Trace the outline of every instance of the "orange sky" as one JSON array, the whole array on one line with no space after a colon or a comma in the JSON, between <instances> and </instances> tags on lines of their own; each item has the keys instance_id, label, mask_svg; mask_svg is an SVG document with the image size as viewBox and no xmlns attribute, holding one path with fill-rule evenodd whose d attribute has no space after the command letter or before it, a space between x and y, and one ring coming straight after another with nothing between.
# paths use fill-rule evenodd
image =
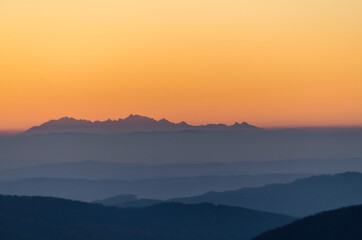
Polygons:
<instances>
[{"instance_id":1,"label":"orange sky","mask_svg":"<svg viewBox=\"0 0 362 240\"><path fill-rule=\"evenodd\" d=\"M252 0L67 0L0 0L0 129L23 129L51 119L67 116L92 120L125 117L131 113L146 115L157 119L164 117L172 121L186 121L192 124L216 122L231 123L235 121L246 121L262 127L291 126L362 126L362 0Z\"/></svg>"}]
</instances>

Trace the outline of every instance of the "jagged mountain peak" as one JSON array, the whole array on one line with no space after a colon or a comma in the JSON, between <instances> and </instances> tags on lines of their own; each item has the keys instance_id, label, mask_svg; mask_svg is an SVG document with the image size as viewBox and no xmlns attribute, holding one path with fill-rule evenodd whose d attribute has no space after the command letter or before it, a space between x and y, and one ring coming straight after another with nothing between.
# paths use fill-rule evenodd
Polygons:
<instances>
[{"instance_id":1,"label":"jagged mountain peak","mask_svg":"<svg viewBox=\"0 0 362 240\"><path fill-rule=\"evenodd\" d=\"M234 125L216 124L198 125L190 125L184 121L178 123L174 123L164 118L157 120L149 117L136 114L131 114L127 117L122 119L114 120L109 119L105 121L92 121L65 116L56 120L51 120L39 126L32 127L22 134L26 135L55 133L74 132L108 134L147 131L168 131L191 130L199 130L214 131L221 130L225 131L230 130L255 130L260 128L247 124L245 121L241 124L236 122Z\"/></svg>"}]
</instances>

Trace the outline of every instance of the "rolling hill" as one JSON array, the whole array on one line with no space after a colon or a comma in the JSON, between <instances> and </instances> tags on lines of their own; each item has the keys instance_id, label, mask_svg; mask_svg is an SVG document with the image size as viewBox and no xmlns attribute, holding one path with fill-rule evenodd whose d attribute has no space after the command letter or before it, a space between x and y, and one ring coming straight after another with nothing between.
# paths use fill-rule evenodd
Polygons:
<instances>
[{"instance_id":1,"label":"rolling hill","mask_svg":"<svg viewBox=\"0 0 362 240\"><path fill-rule=\"evenodd\" d=\"M135 208L131 209L107 207L97 204L91 204L55 198L0 196L0 233L2 239L21 240L43 240L47 239L58 240L114 240L118 239L129 240L170 240L216 240L220 239L239 240L247 240L267 230L293 222L294 218L286 216L250 210L242 208L223 206L217 206L210 204L187 205L176 203L167 203L145 208Z\"/></svg>"}]
</instances>

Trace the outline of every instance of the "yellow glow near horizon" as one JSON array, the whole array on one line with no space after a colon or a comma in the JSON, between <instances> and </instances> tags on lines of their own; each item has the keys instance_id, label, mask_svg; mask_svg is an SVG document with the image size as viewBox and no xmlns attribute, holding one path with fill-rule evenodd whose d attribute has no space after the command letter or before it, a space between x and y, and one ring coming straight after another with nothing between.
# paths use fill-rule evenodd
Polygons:
<instances>
[{"instance_id":1,"label":"yellow glow near horizon","mask_svg":"<svg viewBox=\"0 0 362 240\"><path fill-rule=\"evenodd\" d=\"M231 123L235 121L247 121L258 126L362 126L362 0L320 0L259 0L255 1L237 0L64 0L0 0L0 129L23 129L50 119L67 116L92 120L125 117L131 112L156 118L165 117L172 121L186 121L193 124L216 122Z\"/></svg>"}]
</instances>

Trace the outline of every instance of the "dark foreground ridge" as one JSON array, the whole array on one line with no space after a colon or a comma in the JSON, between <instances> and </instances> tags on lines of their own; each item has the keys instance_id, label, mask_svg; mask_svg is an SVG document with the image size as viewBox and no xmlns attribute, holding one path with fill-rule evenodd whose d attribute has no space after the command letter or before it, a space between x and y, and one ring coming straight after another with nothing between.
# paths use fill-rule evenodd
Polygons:
<instances>
[{"instance_id":1,"label":"dark foreground ridge","mask_svg":"<svg viewBox=\"0 0 362 240\"><path fill-rule=\"evenodd\" d=\"M280 228L267 232L256 238L253 240L331 240L358 240L362 239L362 205L359 205L321 213L299 220Z\"/></svg>"},{"instance_id":2,"label":"dark foreground ridge","mask_svg":"<svg viewBox=\"0 0 362 240\"><path fill-rule=\"evenodd\" d=\"M247 240L263 232L289 223L295 220L293 217L250 210L242 208L205 204L187 205L176 203L166 203L144 208L125 208L105 207L99 204L93 204L54 198L34 197L0 196L0 231L1 239L22 240L43 240L47 239L58 240L114 240L118 239L127 240L216 240L222 239L235 240Z\"/></svg>"}]
</instances>

